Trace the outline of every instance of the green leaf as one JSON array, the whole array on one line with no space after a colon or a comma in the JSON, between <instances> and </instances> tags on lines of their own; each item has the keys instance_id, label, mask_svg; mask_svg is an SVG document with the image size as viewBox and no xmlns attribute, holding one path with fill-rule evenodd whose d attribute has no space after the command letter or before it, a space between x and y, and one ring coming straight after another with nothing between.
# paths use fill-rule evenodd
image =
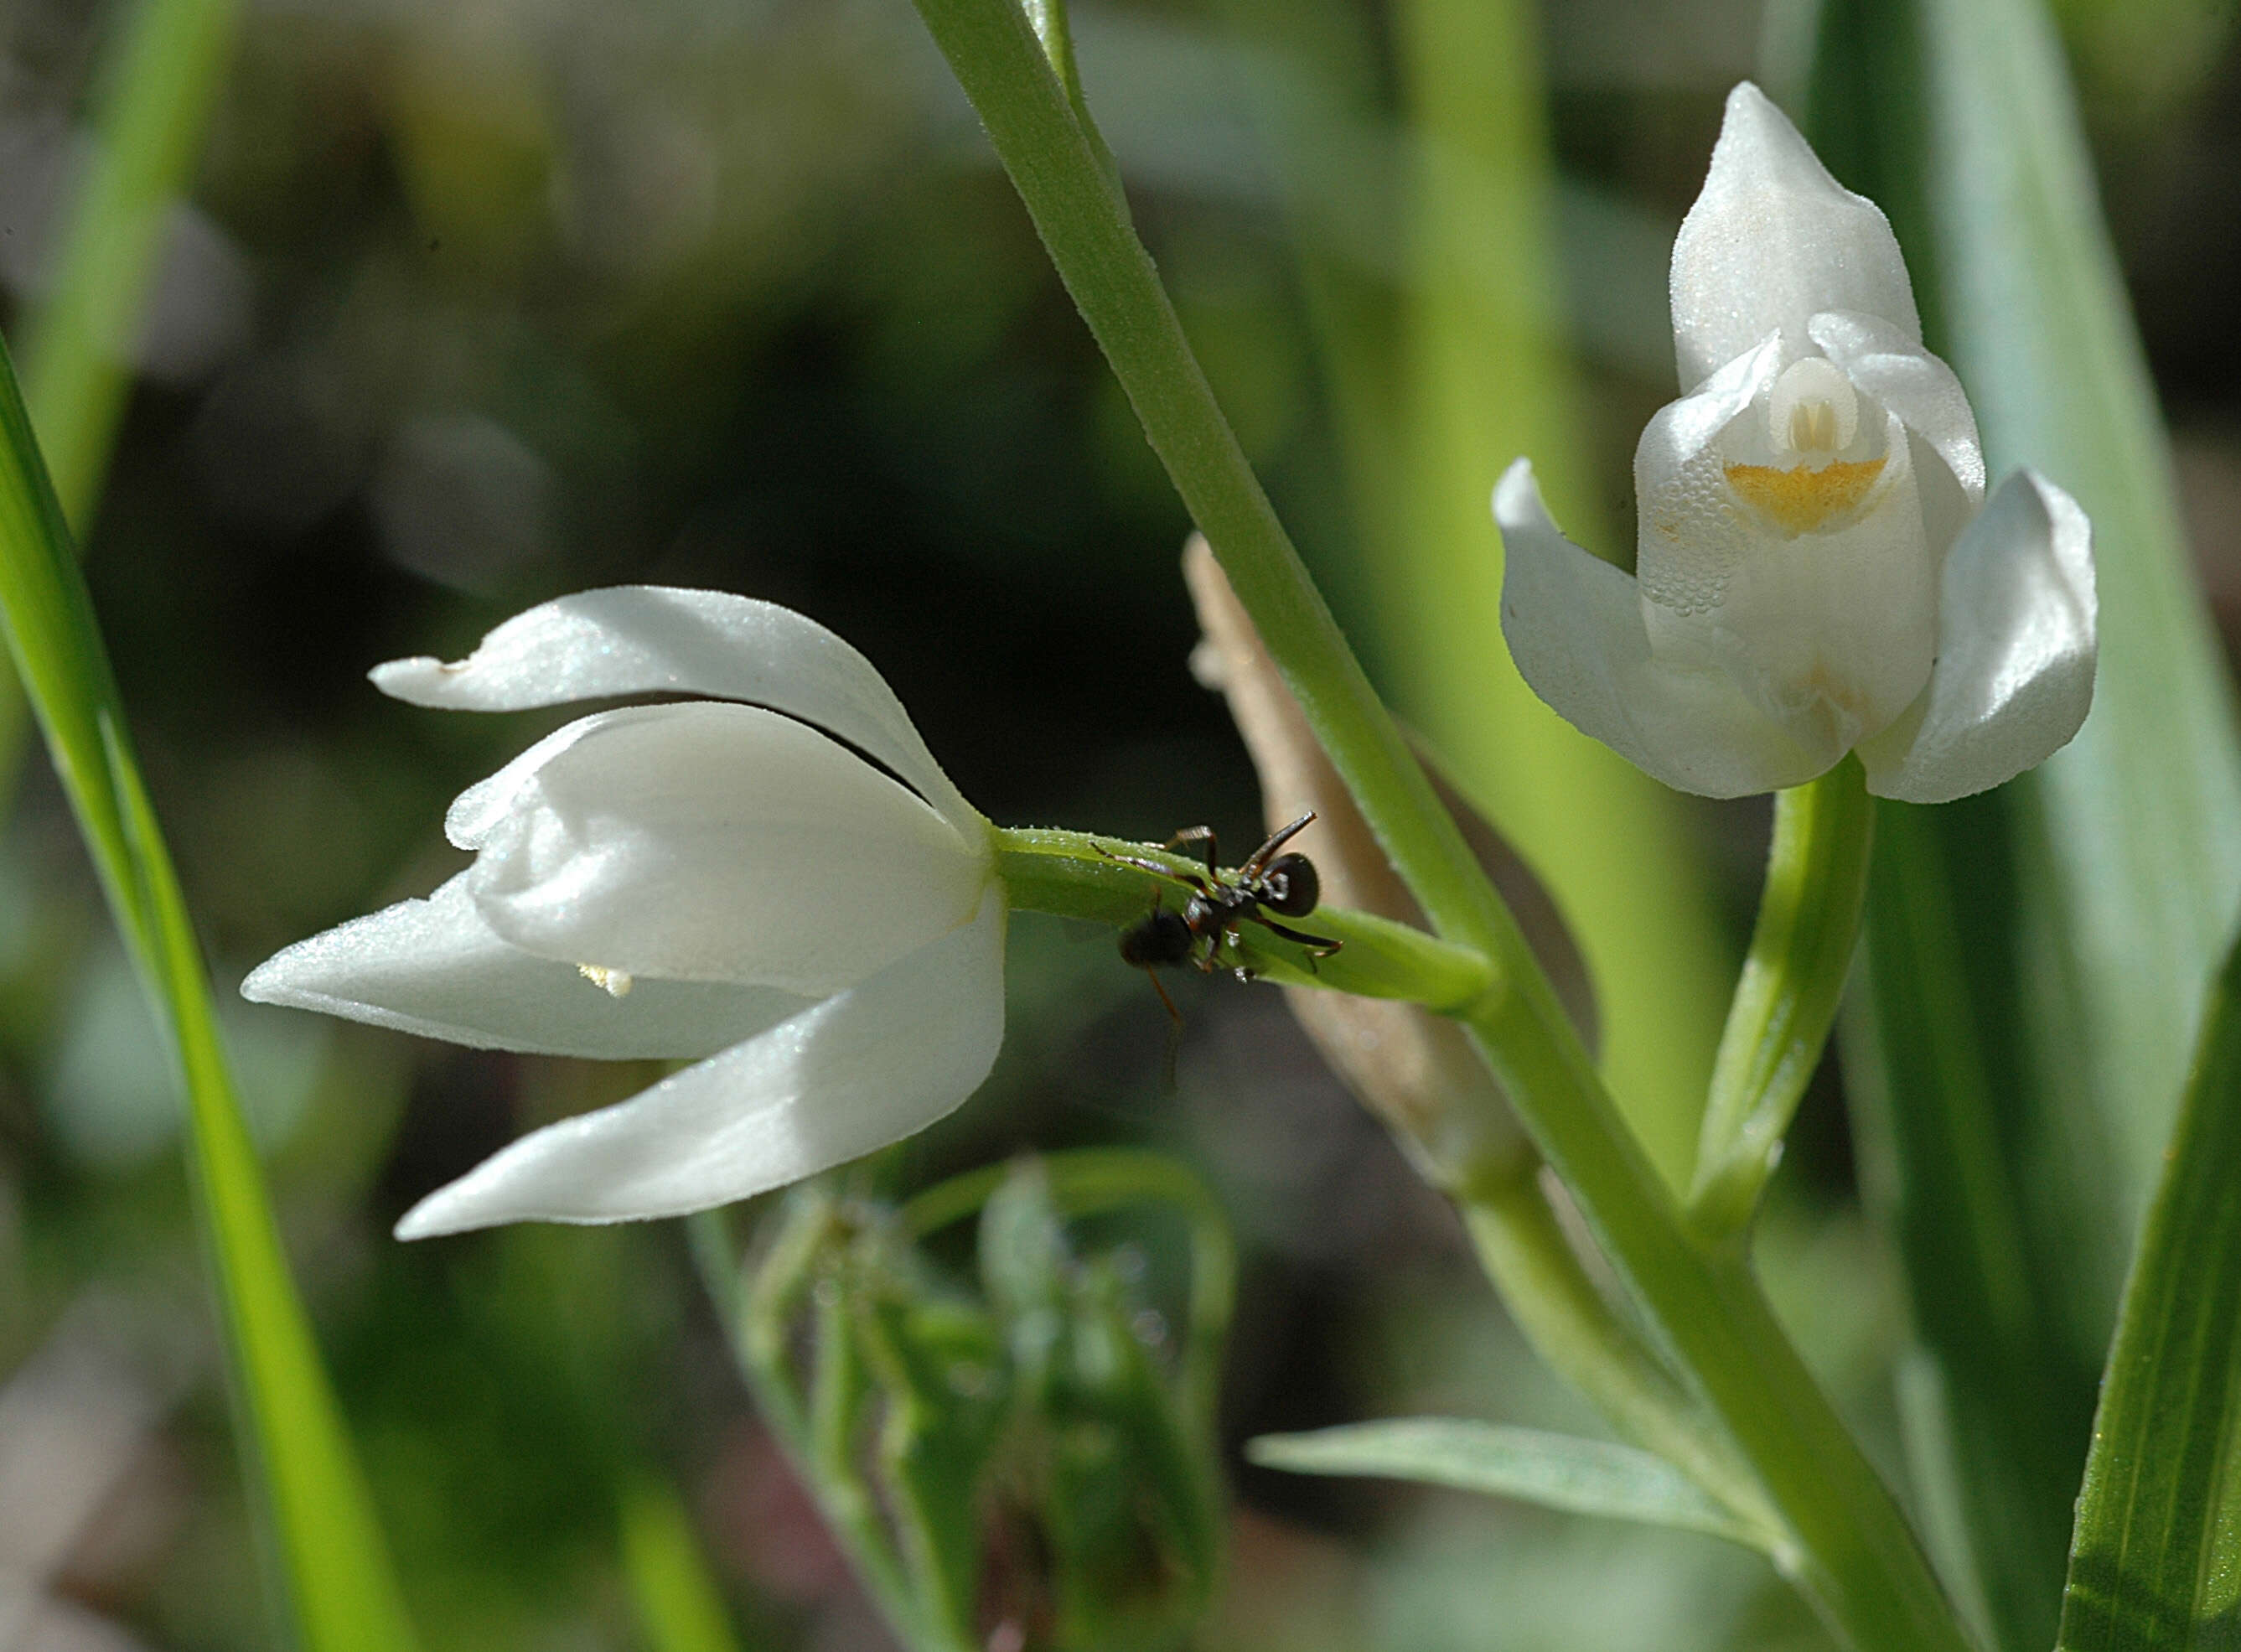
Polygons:
<instances>
[{"instance_id":1,"label":"green leaf","mask_svg":"<svg viewBox=\"0 0 2241 1652\"><path fill-rule=\"evenodd\" d=\"M639 1476L625 1486L619 1498L620 1548L625 1577L646 1646L653 1652L735 1652L739 1646L718 1586L711 1574L689 1516L672 1485L649 1476Z\"/></svg>"},{"instance_id":2,"label":"green leaf","mask_svg":"<svg viewBox=\"0 0 2241 1652\"><path fill-rule=\"evenodd\" d=\"M2059 1112L2059 1100L2028 1083L2029 1047L2010 972L2018 919L2010 808L1997 798L1927 809L1886 802L1880 806L1870 891L1867 958L1845 1042L1847 1086L1867 1180L1896 1229L1909 1278L1917 1349L1900 1388L1910 1461L1925 1508L1949 1515L1926 1530L1950 1588L1972 1608L1981 1638L2015 1652L2045 1647L2054 1631L2060 1573L2092 1402L2093 1364L2064 1333L2063 1313L2077 1287L2077 1238L2048 1221L2044 1148L2033 1140Z\"/></svg>"},{"instance_id":3,"label":"green leaf","mask_svg":"<svg viewBox=\"0 0 2241 1652\"><path fill-rule=\"evenodd\" d=\"M120 931L172 1046L188 1102L190 1162L197 1207L224 1322L244 1456L251 1461L296 1635L305 1652L381 1652L413 1643L374 1513L279 1241L262 1174L224 1058L197 944L126 734L123 708L57 498L45 474L5 351L0 349L0 620Z\"/></svg>"},{"instance_id":4,"label":"green leaf","mask_svg":"<svg viewBox=\"0 0 2241 1652\"><path fill-rule=\"evenodd\" d=\"M1906 250L1931 346L1950 359L1973 398L1994 477L2027 463L2075 494L2095 521L2101 650L2095 707L2077 739L2037 771L1989 796L1930 811L1881 808L1869 928L1878 1038L1847 1040L1868 1158L1880 1142L1923 1354L1908 1387L1910 1450L1927 1505L1953 1510L1940 1561L1957 1593L1982 1602L1986 1638L2018 1652L2047 1645L2093 1387L2131 1239L2176 1104L2199 1002L2241 887L2241 772L2231 694L2184 554L2154 398L2097 204L2064 63L2035 0L1919 0L1903 7L1836 0L1825 6L1808 128L1836 175L1885 206Z\"/></svg>"},{"instance_id":5,"label":"green leaf","mask_svg":"<svg viewBox=\"0 0 2241 1652\"><path fill-rule=\"evenodd\" d=\"M2117 1652L2230 1647L2241 1636L2241 1200L2234 1197L2234 1167L2241 1161L2241 946L2237 946L2213 988L2191 1083L2124 1299L2095 1425L2071 1551L2058 1643L2064 1652Z\"/></svg>"},{"instance_id":6,"label":"green leaf","mask_svg":"<svg viewBox=\"0 0 2241 1652\"><path fill-rule=\"evenodd\" d=\"M82 532L101 490L130 380L138 332L172 223L171 207L184 195L203 149L209 118L237 31L241 0L138 0L127 7L124 31L112 48L97 97L97 117L91 163L70 209L47 296L32 313L25 356L24 391L66 518Z\"/></svg>"},{"instance_id":7,"label":"green leaf","mask_svg":"<svg viewBox=\"0 0 2241 1652\"><path fill-rule=\"evenodd\" d=\"M1401 1479L1533 1502L1548 1508L1707 1533L1757 1549L1769 1548L1769 1540L1716 1502L1661 1457L1622 1445L1536 1430L1455 1419L1425 1417L1351 1425L1299 1435L1261 1436L1248 1442L1246 1455L1257 1464L1301 1473Z\"/></svg>"},{"instance_id":8,"label":"green leaf","mask_svg":"<svg viewBox=\"0 0 2241 1652\"><path fill-rule=\"evenodd\" d=\"M2157 1174L2204 993L2241 893L2241 766L2233 697L2185 549L2160 414L2097 200L2065 67L2050 23L2034 0L1923 0L1923 94L1930 123L1926 191L1936 233L1941 299L1954 365L1975 399L1992 475L2032 465L2073 493L2094 521L2099 593L2100 662L2093 710L2076 740L2037 771L2036 804L2062 953L2075 961L2074 993L2039 1013L2070 1022L2119 1179L2117 1236L2129 1234Z\"/></svg>"}]
</instances>

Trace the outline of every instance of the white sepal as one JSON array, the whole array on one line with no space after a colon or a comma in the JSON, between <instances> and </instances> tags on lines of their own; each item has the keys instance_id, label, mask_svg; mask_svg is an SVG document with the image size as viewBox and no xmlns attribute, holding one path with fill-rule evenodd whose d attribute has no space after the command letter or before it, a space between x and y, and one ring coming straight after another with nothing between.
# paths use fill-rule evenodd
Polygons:
<instances>
[{"instance_id":1,"label":"white sepal","mask_svg":"<svg viewBox=\"0 0 2241 1652\"><path fill-rule=\"evenodd\" d=\"M244 996L254 1001L299 1007L474 1047L610 1060L698 1059L729 1047L806 1008L812 1000L773 987L705 982L639 980L626 997L616 998L592 985L574 964L533 956L504 940L482 920L462 873L425 900L408 900L297 943L260 965L241 986Z\"/></svg>"},{"instance_id":2,"label":"white sepal","mask_svg":"<svg viewBox=\"0 0 2241 1652\"><path fill-rule=\"evenodd\" d=\"M2097 602L2090 521L2070 495L2025 469L2008 477L1946 557L1942 580L1938 659L1917 712L1859 748L1872 793L1917 803L1943 802L1995 786L2044 760L2071 739L2090 711L2097 657Z\"/></svg>"},{"instance_id":3,"label":"white sepal","mask_svg":"<svg viewBox=\"0 0 2241 1652\"><path fill-rule=\"evenodd\" d=\"M758 707L712 700L600 712L547 743L533 772L515 773L504 813L481 830L468 885L486 922L504 939L544 958L622 969L637 977L772 985L814 997L845 987L971 920L989 880L987 839L967 840L911 792L806 724Z\"/></svg>"},{"instance_id":4,"label":"white sepal","mask_svg":"<svg viewBox=\"0 0 2241 1652\"><path fill-rule=\"evenodd\" d=\"M1731 90L1704 187L1686 217L1675 244L1671 273L1671 302L1680 382L1684 391L1777 331L1802 347L1811 316L1827 311L1856 311L1883 318L1918 346L1922 331L1903 257L1884 215L1873 203L1838 185L1787 117L1747 81Z\"/></svg>"},{"instance_id":5,"label":"white sepal","mask_svg":"<svg viewBox=\"0 0 2241 1652\"><path fill-rule=\"evenodd\" d=\"M1711 660L1676 665L1653 659L1636 580L1569 541L1548 516L1528 460L1513 463L1495 491L1494 509L1505 543L1502 630L1520 671L1537 695L1575 727L1676 788L1715 797L1740 796L1801 783L1829 766L1842 752L1805 747L1746 698L1726 672Z\"/></svg>"},{"instance_id":6,"label":"white sepal","mask_svg":"<svg viewBox=\"0 0 2241 1652\"><path fill-rule=\"evenodd\" d=\"M900 777L962 833L987 827L935 762L893 692L862 654L826 628L789 609L731 593L642 585L612 587L559 598L513 617L489 633L467 659L452 664L425 657L387 662L370 673L382 691L414 704L447 709L495 711L524 709L583 699L652 692L703 695L767 706L822 727L868 753Z\"/></svg>"},{"instance_id":7,"label":"white sepal","mask_svg":"<svg viewBox=\"0 0 2241 1652\"><path fill-rule=\"evenodd\" d=\"M1000 886L990 886L972 923L774 1027L616 1105L536 1130L415 1206L397 1226L399 1239L415 1239L522 1220L598 1223L668 1216L730 1202L818 1173L920 1130L958 1107L988 1073L1001 1040L1004 1020L1002 957L1006 908Z\"/></svg>"}]
</instances>

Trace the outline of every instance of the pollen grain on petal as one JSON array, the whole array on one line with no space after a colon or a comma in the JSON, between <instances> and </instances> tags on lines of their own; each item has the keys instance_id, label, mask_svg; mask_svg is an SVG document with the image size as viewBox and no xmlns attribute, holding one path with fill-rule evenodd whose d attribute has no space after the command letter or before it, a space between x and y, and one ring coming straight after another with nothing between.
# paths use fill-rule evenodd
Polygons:
<instances>
[{"instance_id":1,"label":"pollen grain on petal","mask_svg":"<svg viewBox=\"0 0 2241 1652\"><path fill-rule=\"evenodd\" d=\"M577 967L582 976L615 999L623 999L630 993L634 984L634 978L630 973L618 968L610 968L587 963L579 963Z\"/></svg>"},{"instance_id":2,"label":"pollen grain on petal","mask_svg":"<svg viewBox=\"0 0 2241 1652\"><path fill-rule=\"evenodd\" d=\"M1734 492L1786 536L1793 538L1836 525L1861 505L1885 467L1884 457L1858 461L1836 461L1818 467L1804 465L1789 467L1732 463L1723 467L1725 478Z\"/></svg>"}]
</instances>

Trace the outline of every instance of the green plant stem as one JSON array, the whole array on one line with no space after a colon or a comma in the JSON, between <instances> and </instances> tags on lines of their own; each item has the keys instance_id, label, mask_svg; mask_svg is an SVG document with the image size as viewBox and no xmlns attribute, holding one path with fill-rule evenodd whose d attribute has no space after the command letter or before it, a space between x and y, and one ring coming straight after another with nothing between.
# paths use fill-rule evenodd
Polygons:
<instances>
[{"instance_id":1,"label":"green plant stem","mask_svg":"<svg viewBox=\"0 0 2241 1652\"><path fill-rule=\"evenodd\" d=\"M1314 589L1214 398L1143 248L1099 172L1094 151L1015 0L917 0L921 15L982 120L1074 299L1113 365L1147 433L1309 720L1394 864L1442 939L1475 947L1495 962L1493 982L1478 1003L1459 1011L1548 1160L1569 1184L1605 1253L1750 1462L1796 1540L1783 1567L1839 1633L1863 1649L1960 1652L1968 1643L1902 1515L1782 1332L1739 1245L1715 1246L1689 1230L1672 1194L1625 1127L1512 918L1435 797Z\"/></svg>"},{"instance_id":2,"label":"green plant stem","mask_svg":"<svg viewBox=\"0 0 2241 1652\"><path fill-rule=\"evenodd\" d=\"M1473 1179L1462 1209L1476 1253L1536 1354L1585 1395L1627 1439L1661 1455L1686 1474L1755 1533L1758 1547L1774 1554L1784 1542L1785 1524L1769 1504L1754 1473L1706 1410L1611 1307L1586 1271L1539 1183L1539 1160L1531 1159Z\"/></svg>"},{"instance_id":3,"label":"green plant stem","mask_svg":"<svg viewBox=\"0 0 2241 1652\"><path fill-rule=\"evenodd\" d=\"M1414 1140L1438 1185L1466 1194L1465 1215L1481 1258L1538 1354L1589 1396L1625 1437L1663 1455L1755 1528L1778 1528L1752 1475L1713 1418L1607 1301L1562 1231L1537 1178L1542 1160L1522 1145L1462 1164L1440 1137ZM1014 906L1121 926L1139 920L1160 881L1098 853L1097 844L1189 867L1188 859L1155 848L1057 830L1000 831L1000 869ZM1482 1000L1490 980L1481 956L1370 914L1320 908L1305 924L1347 937L1347 949L1296 979L1305 984L1415 1000L1435 1008ZM969 1214L1000 1182L1001 1166L963 1175L918 1196L904 1211L905 1226L915 1235ZM1052 1159L1054 1189L1063 1200L1094 1197L1107 1180L1093 1165L1061 1173L1067 1156ZM1259 944L1248 926L1241 956L1273 973L1288 970L1288 962ZM1515 1139L1506 1117L1501 1129L1459 1137ZM1486 1085L1482 1094L1500 1107L1500 1094ZM1077 1188L1061 1175L1091 1178Z\"/></svg>"},{"instance_id":4,"label":"green plant stem","mask_svg":"<svg viewBox=\"0 0 2241 1652\"><path fill-rule=\"evenodd\" d=\"M1716 1063L1689 1201L1689 1217L1715 1237L1740 1231L1748 1224L1780 1155L1783 1139L1826 1044L1857 942L1865 897L1875 814L1859 760L1849 755L1826 775L1778 794L1763 892L1748 957L1737 986Z\"/></svg>"},{"instance_id":5,"label":"green plant stem","mask_svg":"<svg viewBox=\"0 0 2241 1652\"><path fill-rule=\"evenodd\" d=\"M1438 933L1494 953L1487 941L1507 931L1520 958L1525 947L1340 633L1221 413L1122 204L1103 181L1091 142L1014 0L920 0L920 13L981 117L1069 291L1117 372L1148 435L1300 702Z\"/></svg>"},{"instance_id":6,"label":"green plant stem","mask_svg":"<svg viewBox=\"0 0 2241 1652\"><path fill-rule=\"evenodd\" d=\"M733 1346L736 1363L762 1416L893 1633L912 1652L975 1652L925 1623L877 1506L849 1475L827 1465L845 1461L849 1443L819 1440L813 1419L847 1414L852 1409L835 1388L862 1375L830 1354L819 1358L810 1380L824 1390L813 1399L797 1391L789 1328L793 1315L814 1289L813 1266L826 1234L819 1220L787 1223L752 1284L743 1277L722 1211L711 1209L686 1218L687 1235L697 1270ZM819 1326L819 1351L853 1347L845 1332L834 1341L830 1323ZM827 1317L846 1310L837 1295L830 1303L811 1302L811 1311Z\"/></svg>"},{"instance_id":7,"label":"green plant stem","mask_svg":"<svg viewBox=\"0 0 2241 1652\"><path fill-rule=\"evenodd\" d=\"M1374 914L1338 908L1319 909L1306 920L1285 920L1287 926L1341 942L1341 950L1321 959L1251 923L1240 925L1234 946L1220 955L1223 967L1234 961L1284 984L1321 987L1369 997L1410 1000L1443 1012L1460 1008L1484 995L1494 975L1484 954ZM1144 918L1155 897L1178 910L1189 891L1114 859L1099 848L1172 865L1179 873L1204 874L1203 863L1150 846L1059 829L999 829L999 870L1013 907L1125 926Z\"/></svg>"},{"instance_id":8,"label":"green plant stem","mask_svg":"<svg viewBox=\"0 0 2241 1652\"><path fill-rule=\"evenodd\" d=\"M1909 1648L1959 1652L1969 1644L1902 1515L1796 1354L1753 1274L1742 1235L1718 1241L1695 1232L1616 1114L1577 1040L1555 1037L1522 994L1500 994L1470 1015L1468 1025L1548 1156L1591 1221L1602 1246L1645 1308L1671 1354L1730 1434L1789 1532L1776 1562L1839 1634L1863 1652ZM1462 1197L1475 1206L1481 1196L1466 1187Z\"/></svg>"}]
</instances>

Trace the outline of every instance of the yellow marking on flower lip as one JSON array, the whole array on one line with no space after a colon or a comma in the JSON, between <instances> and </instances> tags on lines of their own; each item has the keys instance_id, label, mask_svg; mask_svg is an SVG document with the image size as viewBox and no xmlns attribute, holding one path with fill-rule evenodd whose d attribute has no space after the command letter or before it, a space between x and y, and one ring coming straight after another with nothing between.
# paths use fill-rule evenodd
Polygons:
<instances>
[{"instance_id":1,"label":"yellow marking on flower lip","mask_svg":"<svg viewBox=\"0 0 2241 1652\"><path fill-rule=\"evenodd\" d=\"M1730 488L1790 537L1816 531L1833 518L1848 512L1859 505L1884 467L1883 457L1866 460L1832 462L1821 468L1803 465L1789 468L1736 464L1723 467Z\"/></svg>"}]
</instances>

